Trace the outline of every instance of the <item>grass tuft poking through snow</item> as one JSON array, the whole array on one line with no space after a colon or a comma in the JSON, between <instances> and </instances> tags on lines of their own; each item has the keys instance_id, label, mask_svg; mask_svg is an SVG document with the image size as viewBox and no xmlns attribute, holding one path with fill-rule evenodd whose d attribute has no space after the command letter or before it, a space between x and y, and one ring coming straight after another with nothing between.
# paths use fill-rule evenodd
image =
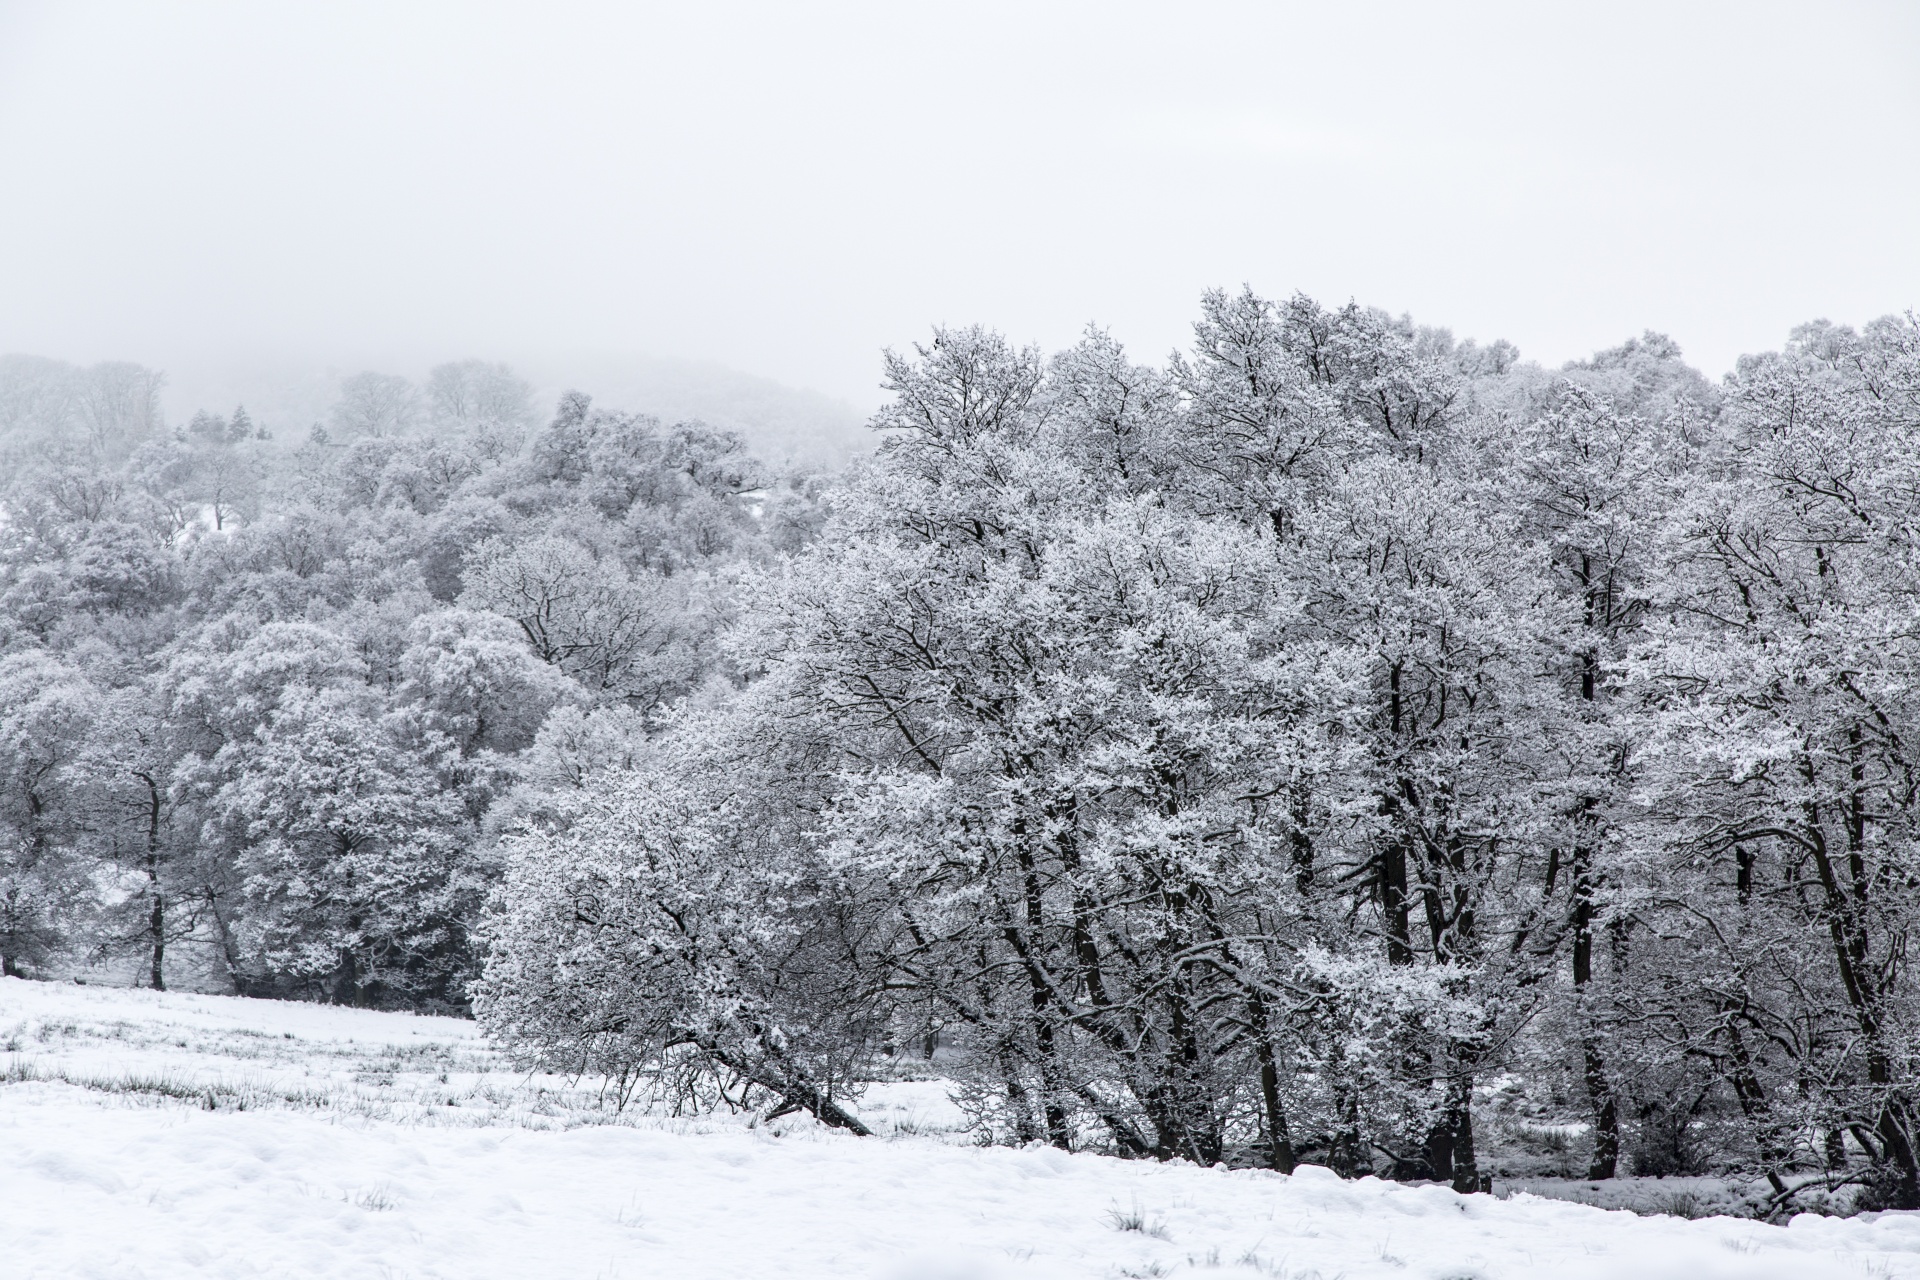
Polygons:
<instances>
[{"instance_id":1,"label":"grass tuft poking through snow","mask_svg":"<svg viewBox=\"0 0 1920 1280\"><path fill-rule=\"evenodd\" d=\"M879 1085L861 1104L881 1140L825 1132L800 1118L654 1116L618 1111L598 1084L515 1072L463 1021L207 996L0 981L0 1275L6 1278L357 1277L421 1280L718 1280L749 1276L883 1280L1047 1280L1206 1276L1278 1280L1891 1280L1920 1276L1920 1215L1882 1214L1847 1220L1804 1216L1783 1227L1727 1218L1643 1217L1519 1193L1506 1200L1366 1180L1348 1183L1310 1166L1291 1176L971 1145L938 1080ZM1670 1208L1704 1213L1706 1203L1681 1185Z\"/></svg>"},{"instance_id":2,"label":"grass tuft poking through snow","mask_svg":"<svg viewBox=\"0 0 1920 1280\"><path fill-rule=\"evenodd\" d=\"M1107 1219L1116 1230L1124 1232L1135 1232L1162 1240L1170 1240L1170 1235L1163 1221L1147 1216L1136 1203L1130 1210L1109 1209Z\"/></svg>"}]
</instances>

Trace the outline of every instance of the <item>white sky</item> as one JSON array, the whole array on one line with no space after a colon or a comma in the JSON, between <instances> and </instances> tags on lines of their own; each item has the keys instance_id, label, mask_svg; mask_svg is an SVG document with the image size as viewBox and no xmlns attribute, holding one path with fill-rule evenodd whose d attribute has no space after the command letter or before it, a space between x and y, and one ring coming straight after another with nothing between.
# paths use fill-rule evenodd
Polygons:
<instances>
[{"instance_id":1,"label":"white sky","mask_svg":"<svg viewBox=\"0 0 1920 1280\"><path fill-rule=\"evenodd\" d=\"M713 361L875 405L879 348L923 338L931 323L985 321L1020 339L1061 346L1094 319L1152 361L1186 341L1200 291L1212 284L1375 303L1554 363L1657 327L1714 374L1816 315L1853 323L1920 304L1920 4L1060 4L388 3L0 3L0 349L161 364L260 357L396 367L465 355L512 359L591 350Z\"/></svg>"}]
</instances>

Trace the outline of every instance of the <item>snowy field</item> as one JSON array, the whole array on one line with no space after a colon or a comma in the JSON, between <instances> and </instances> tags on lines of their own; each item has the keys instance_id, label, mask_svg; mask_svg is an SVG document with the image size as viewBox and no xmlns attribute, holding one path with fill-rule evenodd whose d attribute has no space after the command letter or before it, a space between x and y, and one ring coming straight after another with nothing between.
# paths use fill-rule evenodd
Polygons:
<instances>
[{"instance_id":1,"label":"snowy field","mask_svg":"<svg viewBox=\"0 0 1920 1280\"><path fill-rule=\"evenodd\" d=\"M862 1141L801 1122L614 1116L591 1085L511 1072L466 1022L189 994L0 980L0 992L0 1277L138 1277L623 1278L873 1277L877 1280L1177 1276L1446 1280L1920 1277L1920 1215L1885 1214L1848 1220L1801 1217L1783 1227L1732 1219L1645 1218L1521 1195L1506 1200L1366 1181L1345 1185L1319 1169L1287 1177L964 1145L936 1084L897 1083L876 1091L862 1109L886 1136Z\"/></svg>"}]
</instances>

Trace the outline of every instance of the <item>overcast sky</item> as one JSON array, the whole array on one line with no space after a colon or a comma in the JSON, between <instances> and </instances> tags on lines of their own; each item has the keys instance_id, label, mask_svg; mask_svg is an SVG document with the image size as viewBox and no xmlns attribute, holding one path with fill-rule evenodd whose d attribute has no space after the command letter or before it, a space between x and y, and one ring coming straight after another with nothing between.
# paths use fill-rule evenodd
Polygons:
<instances>
[{"instance_id":1,"label":"overcast sky","mask_svg":"<svg viewBox=\"0 0 1920 1280\"><path fill-rule=\"evenodd\" d=\"M982 322L1053 347L1096 320L1152 361L1183 341L1207 286L1373 303L1556 363L1655 327L1714 374L1816 315L1853 323L1920 304L1920 4L1452 4L637 3L40 4L0 2L0 347L74 359L129 358L160 365L259 357L411 369L436 359L628 352L717 362L873 406L880 348L922 338L933 323Z\"/></svg>"}]
</instances>

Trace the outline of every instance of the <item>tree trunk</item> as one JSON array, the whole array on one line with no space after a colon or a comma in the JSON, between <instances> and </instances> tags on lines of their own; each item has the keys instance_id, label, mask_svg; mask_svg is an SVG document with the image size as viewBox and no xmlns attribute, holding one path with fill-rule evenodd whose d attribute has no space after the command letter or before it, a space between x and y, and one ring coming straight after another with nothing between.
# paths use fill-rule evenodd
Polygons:
<instances>
[{"instance_id":1,"label":"tree trunk","mask_svg":"<svg viewBox=\"0 0 1920 1280\"><path fill-rule=\"evenodd\" d=\"M1441 1118L1430 1131L1425 1146L1425 1158L1431 1178L1450 1183L1457 1192L1471 1193L1479 1190L1480 1181L1478 1173L1471 1111L1472 1077L1463 1073L1448 1081L1445 1105Z\"/></svg>"},{"instance_id":2,"label":"tree trunk","mask_svg":"<svg viewBox=\"0 0 1920 1280\"><path fill-rule=\"evenodd\" d=\"M1581 843L1573 848L1571 869L1573 939L1572 962L1576 1015L1580 1019L1584 1082L1593 1118L1594 1143L1587 1176L1591 1181L1616 1177L1620 1142L1617 1103L1585 998L1592 976L1594 881L1591 850Z\"/></svg>"},{"instance_id":3,"label":"tree trunk","mask_svg":"<svg viewBox=\"0 0 1920 1280\"><path fill-rule=\"evenodd\" d=\"M1583 1075L1589 1101L1593 1108L1594 1141L1587 1177L1590 1181L1616 1177L1620 1145L1617 1103L1596 1038L1589 1033L1583 1045L1584 1068Z\"/></svg>"},{"instance_id":4,"label":"tree trunk","mask_svg":"<svg viewBox=\"0 0 1920 1280\"><path fill-rule=\"evenodd\" d=\"M1259 1074L1264 1126L1269 1167L1291 1175L1297 1163L1286 1116L1280 1099L1278 1062L1270 1031L1268 1010L1264 997L1255 991L1250 998L1250 1020L1255 1041Z\"/></svg>"},{"instance_id":5,"label":"tree trunk","mask_svg":"<svg viewBox=\"0 0 1920 1280\"><path fill-rule=\"evenodd\" d=\"M1726 1025L1734 1067L1731 1082L1744 1116L1752 1127L1764 1172L1775 1195L1785 1195L1787 1190L1780 1173L1790 1153L1769 1121L1769 1110L1763 1088L1753 1068L1751 1056L1737 1022L1733 1020L1737 1010L1725 1007L1722 1014L1729 1019Z\"/></svg>"},{"instance_id":6,"label":"tree trunk","mask_svg":"<svg viewBox=\"0 0 1920 1280\"><path fill-rule=\"evenodd\" d=\"M1587 1177L1592 1181L1616 1177L1620 1144L1617 1102L1585 995L1592 978L1593 924L1597 876L1593 865L1592 834L1596 824L1593 798L1583 798L1577 821L1579 836L1572 851L1570 873L1572 904L1572 965L1576 1012L1581 1024L1582 1076L1591 1110L1594 1140ZM1582 701L1592 708L1598 697L1598 653L1591 647L1581 653L1580 689ZM1585 598L1585 620L1589 630L1595 625L1602 605L1600 595L1589 585ZM1592 583L1592 565L1583 553L1579 572L1583 582Z\"/></svg>"},{"instance_id":7,"label":"tree trunk","mask_svg":"<svg viewBox=\"0 0 1920 1280\"><path fill-rule=\"evenodd\" d=\"M249 994L249 983L245 975L237 943L225 915L220 909L217 893L210 887L204 892L209 911L214 923L222 960L234 994L244 996Z\"/></svg>"},{"instance_id":8,"label":"tree trunk","mask_svg":"<svg viewBox=\"0 0 1920 1280\"><path fill-rule=\"evenodd\" d=\"M1381 901L1387 928L1387 950L1389 963L1395 966L1410 966L1414 959L1410 939L1410 908L1408 888L1408 857L1406 843L1396 834L1382 853L1380 876Z\"/></svg>"},{"instance_id":9,"label":"tree trunk","mask_svg":"<svg viewBox=\"0 0 1920 1280\"><path fill-rule=\"evenodd\" d=\"M358 1004L360 991L355 958L350 951L343 950L340 954L334 976L331 994L331 1001L338 1005L353 1006Z\"/></svg>"},{"instance_id":10,"label":"tree trunk","mask_svg":"<svg viewBox=\"0 0 1920 1280\"><path fill-rule=\"evenodd\" d=\"M150 943L149 976L151 989L162 992L166 989L164 979L164 962L166 945L165 932L166 916L165 899L156 884L150 884L151 898L148 925Z\"/></svg>"},{"instance_id":11,"label":"tree trunk","mask_svg":"<svg viewBox=\"0 0 1920 1280\"><path fill-rule=\"evenodd\" d=\"M1383 797L1383 808L1392 829L1387 847L1382 851L1378 874L1381 905L1385 919L1389 963L1397 966L1410 965L1413 959L1410 937L1410 910L1408 872L1408 838L1400 831L1403 806L1411 802L1415 792L1410 778L1396 778L1393 790ZM1390 730L1396 742L1402 731L1403 714L1400 664L1390 667Z\"/></svg>"},{"instance_id":12,"label":"tree trunk","mask_svg":"<svg viewBox=\"0 0 1920 1280\"><path fill-rule=\"evenodd\" d=\"M1358 1100L1350 1084L1339 1078L1344 1072L1346 1055L1337 1042L1331 1047L1330 1058L1336 1127L1329 1149L1329 1167L1343 1177L1353 1178L1372 1171L1372 1161L1366 1144L1361 1134Z\"/></svg>"},{"instance_id":13,"label":"tree trunk","mask_svg":"<svg viewBox=\"0 0 1920 1280\"><path fill-rule=\"evenodd\" d=\"M148 917L149 978L151 989L165 991L164 966L166 943L166 900L160 876L160 836L161 798L155 779L150 773L137 773L138 777L144 782L148 795L145 868L150 905Z\"/></svg>"},{"instance_id":14,"label":"tree trunk","mask_svg":"<svg viewBox=\"0 0 1920 1280\"><path fill-rule=\"evenodd\" d=\"M805 1110L828 1127L841 1129L862 1137L871 1136L871 1130L852 1113L846 1110L816 1085L796 1074L763 1062L751 1061L744 1055L728 1053L709 1037L693 1036L690 1041L711 1059L728 1070L777 1096L788 1110ZM760 1029L754 1028L754 1034L765 1041Z\"/></svg>"},{"instance_id":15,"label":"tree trunk","mask_svg":"<svg viewBox=\"0 0 1920 1280\"><path fill-rule=\"evenodd\" d=\"M1902 1209L1920 1208L1920 1166L1913 1143L1913 1106L1906 1088L1895 1081L1892 1061L1885 1045L1879 993L1868 970L1871 950L1867 929L1869 888L1864 863L1864 808L1859 788L1858 729L1850 737L1856 753L1853 767L1855 790L1844 813L1848 839L1848 879L1843 883L1821 824L1819 803L1809 800L1803 805L1805 842L1822 885L1826 918L1838 973L1867 1050L1868 1081L1878 1101L1874 1130L1879 1140L1876 1164L1891 1165L1888 1207ZM1801 774L1811 787L1816 775L1810 755L1801 757Z\"/></svg>"}]
</instances>

